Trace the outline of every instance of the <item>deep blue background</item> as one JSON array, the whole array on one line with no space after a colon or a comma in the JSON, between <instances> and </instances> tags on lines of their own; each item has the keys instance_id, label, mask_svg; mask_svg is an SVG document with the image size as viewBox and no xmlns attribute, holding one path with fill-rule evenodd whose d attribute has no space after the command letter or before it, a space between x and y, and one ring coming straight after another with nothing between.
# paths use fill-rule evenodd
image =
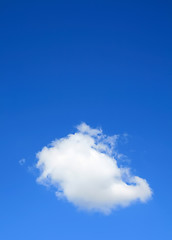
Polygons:
<instances>
[{"instance_id":1,"label":"deep blue background","mask_svg":"<svg viewBox=\"0 0 172 240\"><path fill-rule=\"evenodd\" d=\"M0 1L0 8L0 99L1 172L0 177L0 238L4 240L57 239L65 240L70 239L78 240L83 239L131 239L135 240L156 239L172 239L171 219L172 209L171 171L172 167L172 49L172 1L88 1ZM128 133L128 143L119 143L119 150L128 156L130 163L126 162L133 169L133 173L147 179L154 192L153 199L146 204L135 204L128 208L115 211L109 216L98 214L80 212L67 202L59 201L55 197L54 192L36 184L35 180L38 175L33 166L36 161L35 154L54 139L62 137L74 131L74 127L83 120L92 127L101 126L107 135ZM21 167L18 161L26 157L26 163Z\"/></svg>"}]
</instances>

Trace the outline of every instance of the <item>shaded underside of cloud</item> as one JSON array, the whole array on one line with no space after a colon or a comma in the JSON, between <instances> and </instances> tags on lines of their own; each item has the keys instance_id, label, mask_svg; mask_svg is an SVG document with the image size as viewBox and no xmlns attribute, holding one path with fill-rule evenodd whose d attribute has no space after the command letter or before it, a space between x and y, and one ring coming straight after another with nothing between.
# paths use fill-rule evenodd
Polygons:
<instances>
[{"instance_id":1,"label":"shaded underside of cloud","mask_svg":"<svg viewBox=\"0 0 172 240\"><path fill-rule=\"evenodd\" d=\"M145 203L151 196L152 192L146 180L139 177L131 175L131 174L128 168L120 167L117 165L117 161L114 157L115 153L114 149L118 136L109 137L103 134L101 129L93 129L83 122L77 128L76 133L70 134L66 137L53 141L49 147L45 146L37 155L38 161L36 166L40 171L40 175L37 180L39 183L56 187L56 196L59 198L64 198L78 207L82 209L98 211L109 214L113 208L114 209L119 206L125 207L138 200Z\"/></svg>"}]
</instances>

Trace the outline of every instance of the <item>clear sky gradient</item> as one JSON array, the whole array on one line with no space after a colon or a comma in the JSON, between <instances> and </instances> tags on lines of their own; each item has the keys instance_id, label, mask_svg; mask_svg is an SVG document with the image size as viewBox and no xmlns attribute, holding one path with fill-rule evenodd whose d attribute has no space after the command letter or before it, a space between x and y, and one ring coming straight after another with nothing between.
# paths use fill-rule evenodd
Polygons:
<instances>
[{"instance_id":1,"label":"clear sky gradient","mask_svg":"<svg viewBox=\"0 0 172 240\"><path fill-rule=\"evenodd\" d=\"M0 100L1 171L0 178L0 239L5 240L48 240L65 240L70 239L75 240L112 239L153 240L172 239L171 217L172 213L172 139L172 1L30 1L2 1L0 5ZM102 127L105 134L110 135L128 133L128 140L119 142L119 151L128 156L128 160L124 164L132 168L134 174L146 179L153 190L153 198L145 204L137 203L127 208L119 209L108 216L98 213L90 213L79 211L71 204L66 201L58 201L52 189L48 189L36 183L37 173L33 166L36 162L36 153L53 140L74 132L76 126L83 121L93 127ZM24 157L26 161L22 165L18 163Z\"/></svg>"}]
</instances>

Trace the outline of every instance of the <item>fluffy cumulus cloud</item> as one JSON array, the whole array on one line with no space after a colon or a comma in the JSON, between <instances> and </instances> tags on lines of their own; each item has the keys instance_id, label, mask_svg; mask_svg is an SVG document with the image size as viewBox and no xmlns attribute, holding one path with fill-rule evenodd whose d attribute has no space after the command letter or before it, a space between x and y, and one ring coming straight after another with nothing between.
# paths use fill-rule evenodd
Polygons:
<instances>
[{"instance_id":1,"label":"fluffy cumulus cloud","mask_svg":"<svg viewBox=\"0 0 172 240\"><path fill-rule=\"evenodd\" d=\"M38 161L36 166L40 171L40 175L37 180L40 184L50 185L54 186L56 190L56 196L59 198L64 198L78 207L82 209L98 211L109 214L113 208L114 209L119 206L125 207L136 201L146 202L151 196L152 192L146 180L137 176L132 176L128 168L121 167L117 165L117 161L114 156L117 156L114 150L118 136L116 135L109 137L103 134L101 129L93 129L83 122L77 128L76 133L70 134L66 137L53 141L50 146L43 148L37 155Z\"/></svg>"}]
</instances>

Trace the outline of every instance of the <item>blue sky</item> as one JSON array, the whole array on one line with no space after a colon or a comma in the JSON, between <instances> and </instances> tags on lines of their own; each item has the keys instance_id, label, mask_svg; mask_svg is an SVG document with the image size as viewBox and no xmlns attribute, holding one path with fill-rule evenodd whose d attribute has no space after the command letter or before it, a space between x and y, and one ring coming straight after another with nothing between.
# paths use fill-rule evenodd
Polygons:
<instances>
[{"instance_id":1,"label":"blue sky","mask_svg":"<svg viewBox=\"0 0 172 240\"><path fill-rule=\"evenodd\" d=\"M0 40L1 64L0 79L1 83L0 92L1 171L0 178L0 238L5 240L12 239L49 239L53 240L58 239L64 240L69 239L147 239L172 239L171 221L172 207L171 179L172 155L171 151L172 117L172 31L172 5L170 1L40 1L1 1L0 16L1 36ZM93 128L102 127L104 134L111 135L128 133L127 141L121 140L118 146L118 150L127 156L128 160L123 163L132 168L132 173L146 179L153 190L153 198L145 204L139 203L133 204L127 208L119 209L107 216L100 213L81 211L66 201L58 201L52 188L48 189L36 183L38 173L34 167L36 160L36 153L53 140L63 137L70 133L75 132L75 126L84 121ZM21 166L18 161L24 158L26 162Z\"/></svg>"}]
</instances>

